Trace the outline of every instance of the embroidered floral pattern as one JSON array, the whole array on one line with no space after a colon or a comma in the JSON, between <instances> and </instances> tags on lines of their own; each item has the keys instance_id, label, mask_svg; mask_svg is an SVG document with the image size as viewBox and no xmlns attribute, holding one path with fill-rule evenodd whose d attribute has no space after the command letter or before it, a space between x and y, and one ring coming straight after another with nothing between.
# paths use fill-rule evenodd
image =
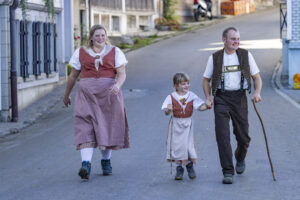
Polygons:
<instances>
[{"instance_id":1,"label":"embroidered floral pattern","mask_svg":"<svg viewBox=\"0 0 300 200\"><path fill-rule=\"evenodd\" d=\"M186 100L188 99L184 98L181 98L180 101L182 104L182 105L186 105Z\"/></svg>"}]
</instances>

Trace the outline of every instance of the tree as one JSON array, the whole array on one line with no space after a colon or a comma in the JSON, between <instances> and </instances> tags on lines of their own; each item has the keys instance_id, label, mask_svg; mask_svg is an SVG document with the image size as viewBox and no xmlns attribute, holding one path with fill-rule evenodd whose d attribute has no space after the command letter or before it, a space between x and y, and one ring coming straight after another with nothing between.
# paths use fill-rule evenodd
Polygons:
<instances>
[{"instance_id":1,"label":"tree","mask_svg":"<svg viewBox=\"0 0 300 200\"><path fill-rule=\"evenodd\" d=\"M176 18L176 13L175 13L176 11L175 6L177 3L177 1L175 0L162 0L163 2L163 18L165 18L167 20L176 20L177 16Z\"/></svg>"}]
</instances>

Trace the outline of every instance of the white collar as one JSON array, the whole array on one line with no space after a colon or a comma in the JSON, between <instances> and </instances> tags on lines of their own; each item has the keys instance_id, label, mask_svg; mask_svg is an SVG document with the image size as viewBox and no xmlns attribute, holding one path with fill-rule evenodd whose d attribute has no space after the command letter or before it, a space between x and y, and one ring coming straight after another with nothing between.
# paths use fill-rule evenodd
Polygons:
<instances>
[{"instance_id":1,"label":"white collar","mask_svg":"<svg viewBox=\"0 0 300 200\"><path fill-rule=\"evenodd\" d=\"M100 56L100 58L103 58L105 56L112 50L113 46L111 45L109 45L105 44L105 45L101 51L100 53L95 53L92 49L87 47L83 47L86 52L91 56L93 57Z\"/></svg>"}]
</instances>

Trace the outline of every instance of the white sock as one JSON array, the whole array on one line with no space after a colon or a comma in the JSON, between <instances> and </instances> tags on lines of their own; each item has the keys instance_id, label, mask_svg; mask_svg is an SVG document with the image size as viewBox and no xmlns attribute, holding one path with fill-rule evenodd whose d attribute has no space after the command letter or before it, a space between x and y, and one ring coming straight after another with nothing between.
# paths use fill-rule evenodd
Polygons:
<instances>
[{"instance_id":1,"label":"white sock","mask_svg":"<svg viewBox=\"0 0 300 200\"><path fill-rule=\"evenodd\" d=\"M81 156L82 162L84 161L88 161L91 162L92 157L94 148L83 148L85 149L81 149L80 152L81 152Z\"/></svg>"},{"instance_id":2,"label":"white sock","mask_svg":"<svg viewBox=\"0 0 300 200\"><path fill-rule=\"evenodd\" d=\"M182 166L182 163L176 163L177 166Z\"/></svg>"},{"instance_id":3,"label":"white sock","mask_svg":"<svg viewBox=\"0 0 300 200\"><path fill-rule=\"evenodd\" d=\"M102 150L101 149L102 159L107 160L109 160L111 158L111 154L112 150L111 149L105 149L107 150Z\"/></svg>"}]
</instances>

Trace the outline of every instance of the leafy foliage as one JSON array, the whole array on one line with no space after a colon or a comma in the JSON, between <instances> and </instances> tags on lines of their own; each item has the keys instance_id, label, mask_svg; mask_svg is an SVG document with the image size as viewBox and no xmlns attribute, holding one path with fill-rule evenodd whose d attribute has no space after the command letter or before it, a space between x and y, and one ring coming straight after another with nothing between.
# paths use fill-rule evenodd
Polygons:
<instances>
[{"instance_id":1,"label":"leafy foliage","mask_svg":"<svg viewBox=\"0 0 300 200\"><path fill-rule=\"evenodd\" d=\"M49 17L51 14L51 18L53 21L55 17L55 13L54 0L44 0L44 6L46 7L48 15ZM20 3L21 8L22 12L22 17L25 22L27 17L28 4L27 0L21 0Z\"/></svg>"}]
</instances>

